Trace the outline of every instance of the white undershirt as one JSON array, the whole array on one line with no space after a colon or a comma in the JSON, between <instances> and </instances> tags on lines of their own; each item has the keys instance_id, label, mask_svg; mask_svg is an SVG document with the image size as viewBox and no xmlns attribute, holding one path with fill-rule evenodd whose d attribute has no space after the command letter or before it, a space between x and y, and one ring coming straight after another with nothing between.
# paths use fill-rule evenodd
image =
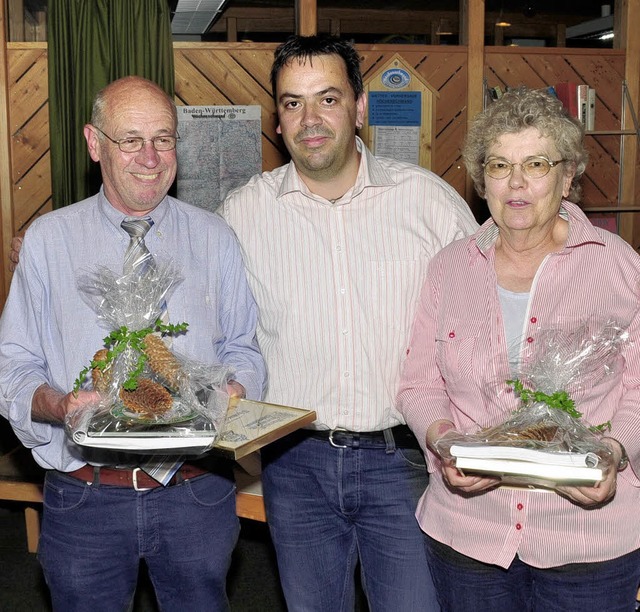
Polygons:
<instances>
[{"instance_id":1,"label":"white undershirt","mask_svg":"<svg viewBox=\"0 0 640 612\"><path fill-rule=\"evenodd\" d=\"M521 348L523 336L522 331L529 301L530 293L517 293L509 291L498 285L498 291L503 317L509 362L512 373L516 372L519 365Z\"/></svg>"}]
</instances>

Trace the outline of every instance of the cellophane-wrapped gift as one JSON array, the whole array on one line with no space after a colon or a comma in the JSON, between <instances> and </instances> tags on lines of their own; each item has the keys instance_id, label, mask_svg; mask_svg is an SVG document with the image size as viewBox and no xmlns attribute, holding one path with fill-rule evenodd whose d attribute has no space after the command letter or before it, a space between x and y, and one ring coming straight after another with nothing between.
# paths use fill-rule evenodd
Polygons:
<instances>
[{"instance_id":1,"label":"cellophane-wrapped gift","mask_svg":"<svg viewBox=\"0 0 640 612\"><path fill-rule=\"evenodd\" d=\"M608 376L621 366L619 356L628 339L628 333L612 322L599 325L588 321L575 330L541 330L537 339L539 348L536 360L518 371L513 379L491 387L488 391L494 401L499 399L498 387L515 392L519 398L519 407L501 424L471 433L448 432L434 445L442 458L451 459L464 474L482 474L496 477L506 484L554 488L560 485L578 485L591 486L605 478L608 470L613 469L613 452L601 440L610 423L587 423L566 389L579 390L587 380L592 384L597 377Z\"/></svg>"},{"instance_id":2,"label":"cellophane-wrapped gift","mask_svg":"<svg viewBox=\"0 0 640 612\"><path fill-rule=\"evenodd\" d=\"M110 331L88 365L79 374L74 390L93 389L100 394L100 402L75 411L66 418L66 431L77 444L99 448L154 454L176 453L197 455L211 448L223 426L229 398L226 392L226 384L231 375L230 369L222 364L202 364L180 355L169 349L169 342L177 335L191 333L186 322L175 324L164 322L167 299L183 277L170 261L151 266L143 273L117 275L105 267L82 275L77 282L84 299L95 310L99 323Z\"/></svg>"}]
</instances>

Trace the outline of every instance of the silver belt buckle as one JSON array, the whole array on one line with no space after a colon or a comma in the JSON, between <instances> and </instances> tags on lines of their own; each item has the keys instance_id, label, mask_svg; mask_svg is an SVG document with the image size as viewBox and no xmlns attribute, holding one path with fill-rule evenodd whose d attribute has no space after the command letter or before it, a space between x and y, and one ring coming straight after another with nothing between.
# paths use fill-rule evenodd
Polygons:
<instances>
[{"instance_id":1,"label":"silver belt buckle","mask_svg":"<svg viewBox=\"0 0 640 612\"><path fill-rule=\"evenodd\" d=\"M329 441L332 446L336 448L348 448L348 446L346 445L342 445L338 444L333 440L333 436L335 432L345 431L346 432L348 430L341 428L335 428L330 430L329 435Z\"/></svg>"},{"instance_id":2,"label":"silver belt buckle","mask_svg":"<svg viewBox=\"0 0 640 612\"><path fill-rule=\"evenodd\" d=\"M138 485L137 479L138 473L142 471L142 469L143 468L137 467L133 469L132 474L132 482L134 490L141 492L151 490L150 486L146 488L140 487Z\"/></svg>"}]
</instances>

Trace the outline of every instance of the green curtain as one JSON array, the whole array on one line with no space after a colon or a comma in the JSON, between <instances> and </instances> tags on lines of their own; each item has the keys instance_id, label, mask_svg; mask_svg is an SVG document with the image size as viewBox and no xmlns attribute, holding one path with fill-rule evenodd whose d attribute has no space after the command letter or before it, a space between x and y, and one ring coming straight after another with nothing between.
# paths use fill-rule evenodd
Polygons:
<instances>
[{"instance_id":1,"label":"green curtain","mask_svg":"<svg viewBox=\"0 0 640 612\"><path fill-rule=\"evenodd\" d=\"M174 96L174 69L169 6L167 0L48 0L48 60L50 143L53 207L58 208L86 198L98 190L101 181L98 167L89 158L82 128L90 120L92 100L96 93L111 81L127 75L139 75L158 83L169 95Z\"/></svg>"}]
</instances>

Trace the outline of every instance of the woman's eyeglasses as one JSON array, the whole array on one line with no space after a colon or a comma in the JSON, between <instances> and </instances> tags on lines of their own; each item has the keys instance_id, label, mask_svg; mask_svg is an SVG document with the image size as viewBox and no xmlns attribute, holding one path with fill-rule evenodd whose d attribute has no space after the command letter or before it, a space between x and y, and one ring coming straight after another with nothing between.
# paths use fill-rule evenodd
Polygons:
<instances>
[{"instance_id":1,"label":"woman's eyeglasses","mask_svg":"<svg viewBox=\"0 0 640 612\"><path fill-rule=\"evenodd\" d=\"M564 159L553 161L541 156L531 157L520 163L513 163L501 158L494 158L490 159L483 164L484 171L486 175L494 179L503 179L509 177L512 173L515 166L520 166L522 171L527 177L535 179L541 178L547 175L553 167L565 161Z\"/></svg>"}]
</instances>

